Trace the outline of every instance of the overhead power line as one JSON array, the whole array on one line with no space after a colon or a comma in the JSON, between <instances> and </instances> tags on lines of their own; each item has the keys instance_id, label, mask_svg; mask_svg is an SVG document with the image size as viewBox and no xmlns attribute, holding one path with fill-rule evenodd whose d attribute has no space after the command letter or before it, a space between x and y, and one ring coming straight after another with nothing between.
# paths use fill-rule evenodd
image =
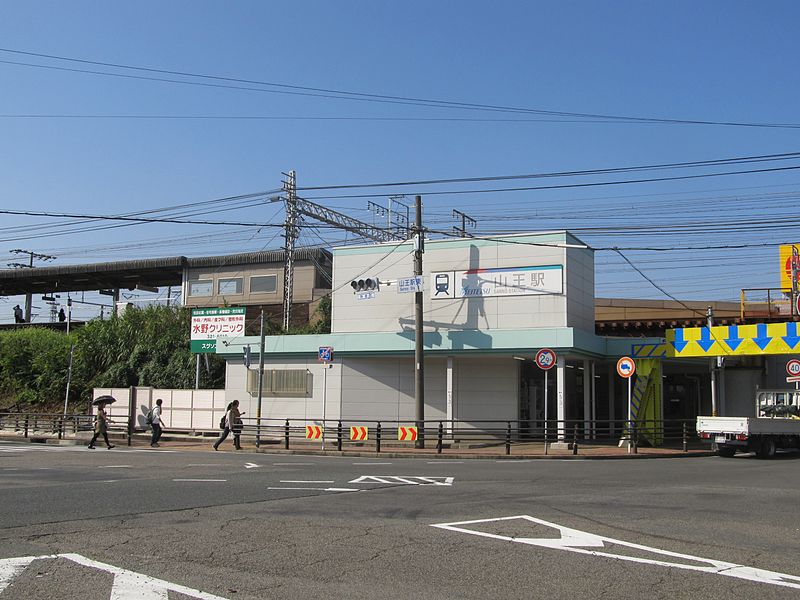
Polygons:
<instances>
[{"instance_id":1,"label":"overhead power line","mask_svg":"<svg viewBox=\"0 0 800 600\"><path fill-rule=\"evenodd\" d=\"M84 59L5 48L0 48L0 52L66 62L167 75L216 81L228 83L206 84L196 81L174 80L77 69L11 61L0 61L11 64L111 76L158 80L176 83L217 87L229 87L254 91L300 95L383 103L402 104L443 108L531 114L588 119L606 119L623 122L727 126L765 128L800 128L800 124L790 123L768 123L651 117L551 110L429 98L371 93L299 85L190 72ZM263 86L274 89L254 88L228 85L232 83Z\"/></svg>"}]
</instances>

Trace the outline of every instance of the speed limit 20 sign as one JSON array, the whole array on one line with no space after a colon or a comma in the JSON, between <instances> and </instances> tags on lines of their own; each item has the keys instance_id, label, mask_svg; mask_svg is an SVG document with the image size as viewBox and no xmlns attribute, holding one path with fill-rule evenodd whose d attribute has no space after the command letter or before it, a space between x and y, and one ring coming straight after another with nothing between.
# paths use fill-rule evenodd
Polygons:
<instances>
[{"instance_id":1,"label":"speed limit 20 sign","mask_svg":"<svg viewBox=\"0 0 800 600\"><path fill-rule=\"evenodd\" d=\"M536 353L535 361L537 365L540 369L547 370L551 369L555 365L556 361L556 356L554 351L549 349L541 349Z\"/></svg>"}]
</instances>

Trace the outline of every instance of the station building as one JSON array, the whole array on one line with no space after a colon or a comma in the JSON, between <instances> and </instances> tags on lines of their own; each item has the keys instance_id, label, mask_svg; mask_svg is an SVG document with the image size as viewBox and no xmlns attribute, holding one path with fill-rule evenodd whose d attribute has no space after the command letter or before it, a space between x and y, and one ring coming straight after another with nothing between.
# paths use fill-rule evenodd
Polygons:
<instances>
[{"instance_id":1,"label":"station building","mask_svg":"<svg viewBox=\"0 0 800 600\"><path fill-rule=\"evenodd\" d=\"M662 339L601 336L595 333L594 252L566 230L500 236L426 241L423 265L424 380L425 420L457 421L461 428L491 429L492 421L513 421L516 436L541 435L545 419L581 422L583 431L592 431L595 422L627 419L627 383L615 373L618 358L631 353L632 343L659 345ZM326 335L266 337L261 412L263 418L370 420L409 422L415 420L414 295L405 284L413 273L413 245L412 241L333 249L332 332ZM662 361L658 359L638 360L639 419L690 418L697 414L709 373L705 362L680 368L685 381L676 403L664 407ZM258 413L258 336L217 340L217 353L227 361L226 401L239 400L251 417ZM533 362L538 349L551 348L556 354L555 366L547 374ZM378 279L379 289L356 294L350 282L366 278ZM328 365L317 360L320 347L333 347L333 361ZM244 363L244 347L249 347L253 362L249 368Z\"/></svg>"}]
</instances>

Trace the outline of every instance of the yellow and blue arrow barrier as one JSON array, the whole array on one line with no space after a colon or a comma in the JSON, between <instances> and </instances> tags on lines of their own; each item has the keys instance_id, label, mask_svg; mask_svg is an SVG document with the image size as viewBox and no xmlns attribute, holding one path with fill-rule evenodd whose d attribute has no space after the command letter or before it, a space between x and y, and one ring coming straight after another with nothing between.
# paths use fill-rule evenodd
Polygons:
<instances>
[{"instance_id":1,"label":"yellow and blue arrow barrier","mask_svg":"<svg viewBox=\"0 0 800 600\"><path fill-rule=\"evenodd\" d=\"M782 354L791 354L800 353L800 335L798 335L798 323L794 322L760 324L671 329L666 331L666 356L671 358L694 357L732 356Z\"/></svg>"}]
</instances>

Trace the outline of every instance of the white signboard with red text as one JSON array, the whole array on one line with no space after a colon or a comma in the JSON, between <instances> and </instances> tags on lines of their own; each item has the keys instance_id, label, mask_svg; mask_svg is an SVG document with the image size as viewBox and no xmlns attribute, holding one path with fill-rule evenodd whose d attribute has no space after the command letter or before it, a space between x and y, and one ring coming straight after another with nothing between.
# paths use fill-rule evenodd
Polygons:
<instances>
[{"instance_id":1,"label":"white signboard with red text","mask_svg":"<svg viewBox=\"0 0 800 600\"><path fill-rule=\"evenodd\" d=\"M224 337L239 337L244 335L246 308L208 308L192 310L190 343L192 353L214 353L216 349L216 339Z\"/></svg>"}]
</instances>

